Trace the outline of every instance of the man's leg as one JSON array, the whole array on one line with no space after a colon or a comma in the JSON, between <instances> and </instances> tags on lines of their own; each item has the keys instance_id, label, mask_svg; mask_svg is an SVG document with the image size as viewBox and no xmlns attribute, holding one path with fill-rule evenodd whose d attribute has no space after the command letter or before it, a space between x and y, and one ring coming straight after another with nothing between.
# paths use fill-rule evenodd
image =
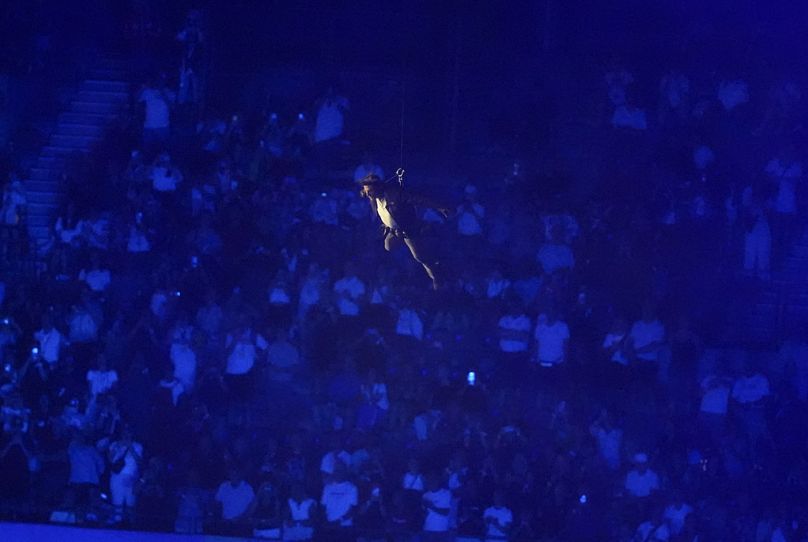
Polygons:
<instances>
[{"instance_id":1,"label":"man's leg","mask_svg":"<svg viewBox=\"0 0 808 542\"><path fill-rule=\"evenodd\" d=\"M405 243L409 249L414 259L423 266L427 274L433 282L433 286L438 287L442 281L441 265L432 248L427 241L422 239L404 238Z\"/></svg>"}]
</instances>

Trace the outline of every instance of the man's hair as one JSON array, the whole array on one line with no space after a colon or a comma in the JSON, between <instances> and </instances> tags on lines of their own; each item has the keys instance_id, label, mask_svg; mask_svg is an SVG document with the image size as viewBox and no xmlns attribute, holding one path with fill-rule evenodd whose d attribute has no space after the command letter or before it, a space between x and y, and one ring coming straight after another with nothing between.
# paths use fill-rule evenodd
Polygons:
<instances>
[{"instance_id":1,"label":"man's hair","mask_svg":"<svg viewBox=\"0 0 808 542\"><path fill-rule=\"evenodd\" d=\"M363 185L363 186L367 185L376 184L381 185L383 184L382 180L379 176L374 173L370 173L366 175L366 176L359 180L359 184Z\"/></svg>"}]
</instances>

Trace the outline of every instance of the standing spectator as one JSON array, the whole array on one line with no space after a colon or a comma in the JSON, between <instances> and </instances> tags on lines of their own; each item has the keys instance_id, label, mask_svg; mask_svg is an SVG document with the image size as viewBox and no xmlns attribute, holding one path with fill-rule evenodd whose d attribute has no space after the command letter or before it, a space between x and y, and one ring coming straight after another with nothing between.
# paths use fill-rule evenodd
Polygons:
<instances>
[{"instance_id":1,"label":"standing spectator","mask_svg":"<svg viewBox=\"0 0 808 542\"><path fill-rule=\"evenodd\" d=\"M314 143L320 143L339 138L343 135L344 114L349 108L349 103L347 99L337 94L331 86L319 106L316 119L314 133Z\"/></svg>"},{"instance_id":2,"label":"standing spectator","mask_svg":"<svg viewBox=\"0 0 808 542\"><path fill-rule=\"evenodd\" d=\"M644 453L636 453L633 457L634 468L628 472L625 481L625 489L630 496L640 498L646 498L660 489L660 483L658 475L648 467L648 456Z\"/></svg>"},{"instance_id":3,"label":"standing spectator","mask_svg":"<svg viewBox=\"0 0 808 542\"><path fill-rule=\"evenodd\" d=\"M451 540L449 529L449 517L451 509L451 504L452 496L450 491L446 488L442 486L439 476L434 473L428 475L427 490L422 497L422 505L426 514L423 526L423 538L424 542L442 542Z\"/></svg>"},{"instance_id":4,"label":"standing spectator","mask_svg":"<svg viewBox=\"0 0 808 542\"><path fill-rule=\"evenodd\" d=\"M570 334L569 329L566 323L558 319L555 309L550 309L544 314L539 315L534 333L534 338L536 341L536 353L535 360L543 367L551 367L556 366L562 363L566 360Z\"/></svg>"},{"instance_id":5,"label":"standing spectator","mask_svg":"<svg viewBox=\"0 0 808 542\"><path fill-rule=\"evenodd\" d=\"M356 486L346 478L347 467L338 464L331 478L324 486L320 502L323 507L328 529L328 540L341 541L353 541L352 530L354 514L358 503L358 491Z\"/></svg>"},{"instance_id":6,"label":"standing spectator","mask_svg":"<svg viewBox=\"0 0 808 542\"><path fill-rule=\"evenodd\" d=\"M80 430L76 430L67 451L70 466L69 483L76 493L78 505L85 510L95 499L99 485L101 476L105 469L104 460L93 445L88 443L86 437Z\"/></svg>"},{"instance_id":7,"label":"standing spectator","mask_svg":"<svg viewBox=\"0 0 808 542\"><path fill-rule=\"evenodd\" d=\"M170 136L170 109L175 100L175 93L167 88L163 79L150 82L144 86L138 97L138 102L145 104L145 116L143 126L143 147L153 151L165 146Z\"/></svg>"},{"instance_id":8,"label":"standing spectator","mask_svg":"<svg viewBox=\"0 0 808 542\"><path fill-rule=\"evenodd\" d=\"M58 362L65 343L65 339L59 331L53 326L53 317L47 312L42 318L42 328L34 334L34 338L39 343L39 356L52 366Z\"/></svg>"},{"instance_id":9,"label":"standing spectator","mask_svg":"<svg viewBox=\"0 0 808 542\"><path fill-rule=\"evenodd\" d=\"M229 472L228 479L220 484L215 495L215 502L219 504L220 508L220 516L224 523L225 531L232 534L240 532L239 525L244 519L246 514L249 510L250 505L255 497L255 493L252 487L244 478L238 469L231 468Z\"/></svg>"},{"instance_id":10,"label":"standing spectator","mask_svg":"<svg viewBox=\"0 0 808 542\"><path fill-rule=\"evenodd\" d=\"M110 490L115 513L114 520L118 522L122 521L124 512L131 518L135 505L135 494L134 490L135 484L138 479L143 455L143 446L133 440L131 429L125 426L121 432L120 439L109 445L108 456L110 467Z\"/></svg>"},{"instance_id":11,"label":"standing spectator","mask_svg":"<svg viewBox=\"0 0 808 542\"><path fill-rule=\"evenodd\" d=\"M287 501L286 519L284 523L283 541L302 541L311 540L313 533L313 519L317 506L315 500L307 496L304 487L301 483L294 483L291 488L289 497Z\"/></svg>"},{"instance_id":12,"label":"standing spectator","mask_svg":"<svg viewBox=\"0 0 808 542\"><path fill-rule=\"evenodd\" d=\"M104 354L97 355L97 368L89 370L86 375L86 379L89 385L90 396L95 399L100 395L109 391L113 388L118 381L118 375L116 371L108 367L107 359Z\"/></svg>"},{"instance_id":13,"label":"standing spectator","mask_svg":"<svg viewBox=\"0 0 808 542\"><path fill-rule=\"evenodd\" d=\"M493 498L494 504L483 511L483 519L486 524L486 535L490 538L485 542L492 542L506 540L511 531L513 520L513 515L511 510L505 506L505 498L503 490L498 488L494 492Z\"/></svg>"},{"instance_id":14,"label":"standing spectator","mask_svg":"<svg viewBox=\"0 0 808 542\"><path fill-rule=\"evenodd\" d=\"M477 188L469 183L464 190L464 201L457 209L457 224L458 234L465 239L470 239L480 240L483 233L482 228L482 224L485 217L485 209L477 200Z\"/></svg>"}]
</instances>

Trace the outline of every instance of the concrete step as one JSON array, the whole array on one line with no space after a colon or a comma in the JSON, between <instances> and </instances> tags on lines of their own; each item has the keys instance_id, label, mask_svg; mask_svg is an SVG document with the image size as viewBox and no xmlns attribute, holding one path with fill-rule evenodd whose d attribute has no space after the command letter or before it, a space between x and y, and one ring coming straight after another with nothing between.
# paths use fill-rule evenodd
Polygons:
<instances>
[{"instance_id":1,"label":"concrete step","mask_svg":"<svg viewBox=\"0 0 808 542\"><path fill-rule=\"evenodd\" d=\"M57 125L53 133L57 135L82 136L98 138L103 137L104 131L104 126L85 124L72 124L62 123Z\"/></svg>"},{"instance_id":2,"label":"concrete step","mask_svg":"<svg viewBox=\"0 0 808 542\"><path fill-rule=\"evenodd\" d=\"M51 157L64 159L73 155L86 153L88 149L83 148L56 146L46 146L41 149L40 154L40 159L45 158L51 158Z\"/></svg>"},{"instance_id":3,"label":"concrete step","mask_svg":"<svg viewBox=\"0 0 808 542\"><path fill-rule=\"evenodd\" d=\"M93 69L89 71L89 78L95 80L110 80L117 81L126 80L129 75L128 70L116 68L111 69L99 68Z\"/></svg>"},{"instance_id":4,"label":"concrete step","mask_svg":"<svg viewBox=\"0 0 808 542\"><path fill-rule=\"evenodd\" d=\"M74 124L98 126L106 126L110 121L110 115L106 114L95 114L80 112L66 112L59 115L58 120L59 124Z\"/></svg>"},{"instance_id":5,"label":"concrete step","mask_svg":"<svg viewBox=\"0 0 808 542\"><path fill-rule=\"evenodd\" d=\"M33 227L50 228L53 221L51 218L51 212L43 214L33 214L29 211L26 219L29 230Z\"/></svg>"},{"instance_id":6,"label":"concrete step","mask_svg":"<svg viewBox=\"0 0 808 542\"><path fill-rule=\"evenodd\" d=\"M35 192L58 192L60 187L60 182L57 180L34 180L30 179L24 181L25 190L27 194Z\"/></svg>"},{"instance_id":7,"label":"concrete step","mask_svg":"<svg viewBox=\"0 0 808 542\"><path fill-rule=\"evenodd\" d=\"M56 206L59 204L60 198L59 194L52 192L39 192L35 191L33 192L27 191L26 194L28 205L34 204L51 205Z\"/></svg>"},{"instance_id":8,"label":"concrete step","mask_svg":"<svg viewBox=\"0 0 808 542\"><path fill-rule=\"evenodd\" d=\"M45 168L35 167L30 169L29 179L32 181L52 181L57 182L61 177L61 170L54 168Z\"/></svg>"},{"instance_id":9,"label":"concrete step","mask_svg":"<svg viewBox=\"0 0 808 542\"><path fill-rule=\"evenodd\" d=\"M29 222L28 227L29 236L34 239L48 239L51 235L51 229L49 226L31 225Z\"/></svg>"},{"instance_id":10,"label":"concrete step","mask_svg":"<svg viewBox=\"0 0 808 542\"><path fill-rule=\"evenodd\" d=\"M57 170L61 171L64 167L66 163L66 156L44 156L40 155L36 163L35 168L38 169L48 169Z\"/></svg>"},{"instance_id":11,"label":"concrete step","mask_svg":"<svg viewBox=\"0 0 808 542\"><path fill-rule=\"evenodd\" d=\"M91 149L101 138L91 136L55 134L50 137L50 145L55 147L76 148Z\"/></svg>"},{"instance_id":12,"label":"concrete step","mask_svg":"<svg viewBox=\"0 0 808 542\"><path fill-rule=\"evenodd\" d=\"M90 79L84 81L81 85L81 90L84 91L112 92L129 94L130 86L129 82L118 80L100 80Z\"/></svg>"},{"instance_id":13,"label":"concrete step","mask_svg":"<svg viewBox=\"0 0 808 542\"><path fill-rule=\"evenodd\" d=\"M93 102L112 103L121 105L128 102L129 96L127 92L115 92L82 90L76 95L76 100L84 102Z\"/></svg>"},{"instance_id":14,"label":"concrete step","mask_svg":"<svg viewBox=\"0 0 808 542\"><path fill-rule=\"evenodd\" d=\"M77 101L79 100L71 102L71 111L79 113L87 113L111 116L118 112L120 107L117 103L99 102L93 102Z\"/></svg>"},{"instance_id":15,"label":"concrete step","mask_svg":"<svg viewBox=\"0 0 808 542\"><path fill-rule=\"evenodd\" d=\"M49 219L57 207L57 204L43 203L29 203L27 206L27 213L28 217L40 216L44 216Z\"/></svg>"}]
</instances>

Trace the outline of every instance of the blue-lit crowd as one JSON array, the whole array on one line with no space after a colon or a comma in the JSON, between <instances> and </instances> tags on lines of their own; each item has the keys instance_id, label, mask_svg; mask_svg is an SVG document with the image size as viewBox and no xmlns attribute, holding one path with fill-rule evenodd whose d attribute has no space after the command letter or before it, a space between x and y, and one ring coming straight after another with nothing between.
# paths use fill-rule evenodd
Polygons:
<instances>
[{"instance_id":1,"label":"blue-lit crowd","mask_svg":"<svg viewBox=\"0 0 808 542\"><path fill-rule=\"evenodd\" d=\"M447 200L454 211L448 220L423 209L424 234L439 250L450 280L437 292L407 252L384 252L375 211L359 195L355 181L372 172L386 178L398 167L351 143L350 113L363 105L331 88L303 114L276 103L257 113L206 110L190 56L184 60L179 86L157 77L132 88L131 109L98 151L68 169L66 195L48 242L38 247L36 271L2 278L0 340L3 435L0 444L0 517L44 522L291 540L435 540L796 541L808 539L808 429L808 333L796 328L759 349L727 341L728 313L752 310L745 297L765 286L804 233L802 176L804 102L798 82L773 80L757 86L740 78L670 72L660 79L656 103L645 105L633 90L637 76L624 66L612 65L601 82L596 158L606 180L599 191L580 199L546 164L527 155L501 160L501 174L444 177L410 170L405 189ZM4 242L25 226L24 172L12 171L3 196Z\"/></svg>"}]
</instances>

